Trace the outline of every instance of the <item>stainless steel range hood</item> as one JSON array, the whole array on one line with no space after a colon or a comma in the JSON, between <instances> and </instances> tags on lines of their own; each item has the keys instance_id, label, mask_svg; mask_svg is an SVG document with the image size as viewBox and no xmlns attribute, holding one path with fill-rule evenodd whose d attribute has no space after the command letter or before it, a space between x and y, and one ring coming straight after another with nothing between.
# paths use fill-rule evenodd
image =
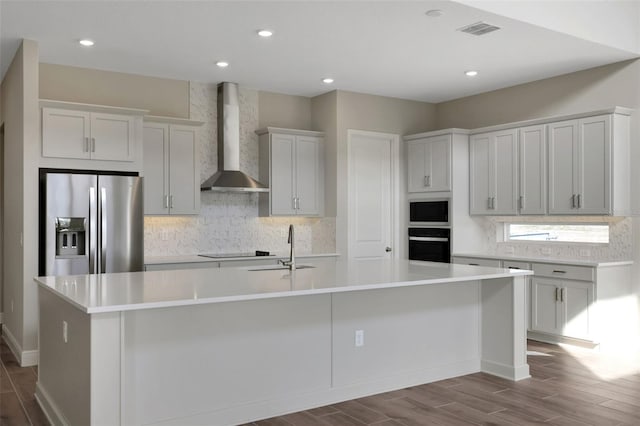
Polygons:
<instances>
[{"instance_id":1,"label":"stainless steel range hood","mask_svg":"<svg viewBox=\"0 0 640 426\"><path fill-rule=\"evenodd\" d=\"M222 82L217 87L217 112L218 156L218 171L201 185L201 191L234 192L268 192L269 188L257 181L240 170L239 160L240 156L240 126L238 86L236 83Z\"/></svg>"}]
</instances>

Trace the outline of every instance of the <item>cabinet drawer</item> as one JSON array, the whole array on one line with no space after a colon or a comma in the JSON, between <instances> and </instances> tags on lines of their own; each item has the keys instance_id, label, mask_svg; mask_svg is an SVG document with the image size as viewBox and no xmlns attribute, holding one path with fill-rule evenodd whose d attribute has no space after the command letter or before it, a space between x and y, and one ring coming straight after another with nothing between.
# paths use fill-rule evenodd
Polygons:
<instances>
[{"instance_id":1,"label":"cabinet drawer","mask_svg":"<svg viewBox=\"0 0 640 426\"><path fill-rule=\"evenodd\" d=\"M495 267L497 268L501 267L501 261L497 259L467 258L469 257L453 257L453 263L459 264L463 264L477 266Z\"/></svg>"},{"instance_id":2,"label":"cabinet drawer","mask_svg":"<svg viewBox=\"0 0 640 426\"><path fill-rule=\"evenodd\" d=\"M557 264L552 264L534 263L533 266L534 276L543 276L564 279L588 281L594 281L594 268L586 266L563 265Z\"/></svg>"},{"instance_id":3,"label":"cabinet drawer","mask_svg":"<svg viewBox=\"0 0 640 426\"><path fill-rule=\"evenodd\" d=\"M503 263L502 268L513 269L530 270L531 268L531 263L519 261L503 260Z\"/></svg>"}]
</instances>

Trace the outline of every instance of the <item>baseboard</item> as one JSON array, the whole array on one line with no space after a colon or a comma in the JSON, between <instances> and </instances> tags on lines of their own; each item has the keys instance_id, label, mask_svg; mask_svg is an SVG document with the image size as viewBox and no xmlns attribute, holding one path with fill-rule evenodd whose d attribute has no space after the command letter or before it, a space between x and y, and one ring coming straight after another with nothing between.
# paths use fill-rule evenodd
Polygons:
<instances>
[{"instance_id":1,"label":"baseboard","mask_svg":"<svg viewBox=\"0 0 640 426\"><path fill-rule=\"evenodd\" d=\"M478 358L454 363L427 370L412 371L369 382L357 383L337 388L332 388L275 397L266 401L257 401L250 403L185 417L176 418L150 423L154 425L171 426L214 424L219 426L243 424L258 420L333 404L353 399L390 391L433 382L449 378L480 372L480 362Z\"/></svg>"},{"instance_id":2,"label":"baseboard","mask_svg":"<svg viewBox=\"0 0 640 426\"><path fill-rule=\"evenodd\" d=\"M2 324L2 334L7 345L15 357L18 361L21 367L25 367L34 366L38 365L39 359L39 350L33 350L23 351L21 346L13 335L6 326L7 325Z\"/></svg>"},{"instance_id":3,"label":"baseboard","mask_svg":"<svg viewBox=\"0 0 640 426\"><path fill-rule=\"evenodd\" d=\"M546 343L557 344L561 343L568 344L585 348L592 349L598 348L599 344L596 342L556 335L550 334L534 331L527 331L527 338L529 339Z\"/></svg>"},{"instance_id":4,"label":"baseboard","mask_svg":"<svg viewBox=\"0 0 640 426\"><path fill-rule=\"evenodd\" d=\"M521 366L515 367L495 362L482 360L481 363L481 368L483 372L514 381L517 381L530 378L529 365L525 364Z\"/></svg>"},{"instance_id":5,"label":"baseboard","mask_svg":"<svg viewBox=\"0 0 640 426\"><path fill-rule=\"evenodd\" d=\"M47 418L47 419L51 425L69 425L70 423L65 417L54 402L47 391L44 388L39 381L36 384L35 399Z\"/></svg>"}]
</instances>

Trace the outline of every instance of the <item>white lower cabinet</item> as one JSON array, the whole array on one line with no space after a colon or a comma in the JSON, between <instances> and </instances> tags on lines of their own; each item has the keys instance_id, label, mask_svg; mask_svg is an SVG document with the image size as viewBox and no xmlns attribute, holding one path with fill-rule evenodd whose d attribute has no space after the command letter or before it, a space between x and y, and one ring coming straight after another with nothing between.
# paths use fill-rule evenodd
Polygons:
<instances>
[{"instance_id":1,"label":"white lower cabinet","mask_svg":"<svg viewBox=\"0 0 640 426\"><path fill-rule=\"evenodd\" d=\"M144 209L146 215L191 215L199 213L200 203L199 159L197 145L197 126L199 122L192 122L188 125L163 122L158 118L159 122L151 122L145 118L144 129L143 162L144 184ZM180 123L188 121L182 119Z\"/></svg>"},{"instance_id":2,"label":"white lower cabinet","mask_svg":"<svg viewBox=\"0 0 640 426\"><path fill-rule=\"evenodd\" d=\"M595 284L590 282L566 280L535 276L531 281L531 308L532 319L531 330L571 338L590 341L594 341L592 310L594 300Z\"/></svg>"}]
</instances>

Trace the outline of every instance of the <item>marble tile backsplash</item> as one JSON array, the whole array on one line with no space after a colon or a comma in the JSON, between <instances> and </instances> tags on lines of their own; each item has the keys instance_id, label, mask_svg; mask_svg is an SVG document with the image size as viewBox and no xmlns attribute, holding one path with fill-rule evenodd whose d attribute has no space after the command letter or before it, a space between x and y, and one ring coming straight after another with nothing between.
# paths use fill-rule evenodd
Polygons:
<instances>
[{"instance_id":1,"label":"marble tile backsplash","mask_svg":"<svg viewBox=\"0 0 640 426\"><path fill-rule=\"evenodd\" d=\"M202 253L231 253L263 250L279 253L288 253L287 235L289 223L294 223L296 232L296 249L298 253L320 253L335 252L335 218L263 218L258 216L258 193L222 193L202 192L201 197L201 210L199 216L146 216L144 229L145 256L158 256L187 255ZM204 122L199 133L200 177L202 182L217 170L217 139L216 106L217 88L215 84L190 82L190 118ZM258 178L258 138L255 132L258 125L258 91L240 87L240 165L242 170L254 178Z\"/></svg>"},{"instance_id":2,"label":"marble tile backsplash","mask_svg":"<svg viewBox=\"0 0 640 426\"><path fill-rule=\"evenodd\" d=\"M484 218L482 222L485 233L485 242L486 252L491 254L541 258L599 261L620 261L633 259L632 228L633 218L611 218L607 217L600 219L586 216L570 218L572 223L581 222L591 223L597 222L608 222L610 226L609 244L588 244L553 242L549 243L541 242L516 242L512 241L506 242L501 238L504 223L510 220L498 217L494 218ZM557 221L560 219L545 216L542 221ZM520 217L517 222L525 222L529 220ZM570 219L562 218L564 222Z\"/></svg>"}]
</instances>

